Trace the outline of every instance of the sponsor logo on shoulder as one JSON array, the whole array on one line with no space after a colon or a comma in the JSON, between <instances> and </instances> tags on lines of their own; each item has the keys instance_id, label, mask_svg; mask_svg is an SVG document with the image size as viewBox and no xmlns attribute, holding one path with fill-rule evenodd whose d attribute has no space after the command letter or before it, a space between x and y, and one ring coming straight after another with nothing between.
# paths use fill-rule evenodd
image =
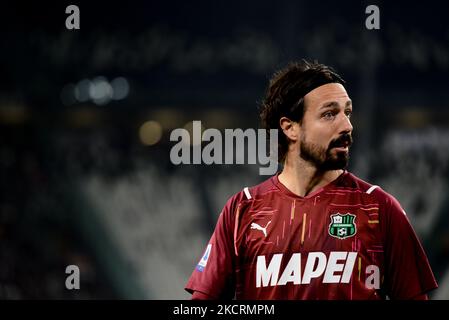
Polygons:
<instances>
[{"instance_id":1,"label":"sponsor logo on shoulder","mask_svg":"<svg viewBox=\"0 0 449 320\"><path fill-rule=\"evenodd\" d=\"M197 265L196 269L201 272L203 272L205 267L206 267L207 263L209 257L211 252L212 244L208 244L208 245L201 259Z\"/></svg>"}]
</instances>

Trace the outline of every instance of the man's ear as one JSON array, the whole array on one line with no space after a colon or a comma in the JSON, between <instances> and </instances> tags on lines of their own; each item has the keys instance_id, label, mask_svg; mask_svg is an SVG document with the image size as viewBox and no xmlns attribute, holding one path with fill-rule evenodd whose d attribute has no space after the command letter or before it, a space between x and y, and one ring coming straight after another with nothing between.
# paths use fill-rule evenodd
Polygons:
<instances>
[{"instance_id":1,"label":"man's ear","mask_svg":"<svg viewBox=\"0 0 449 320\"><path fill-rule=\"evenodd\" d=\"M298 123L293 121L286 117L282 117L280 120L280 126L283 132L287 137L288 139L292 141L296 141L298 138L298 130L299 128Z\"/></svg>"}]
</instances>

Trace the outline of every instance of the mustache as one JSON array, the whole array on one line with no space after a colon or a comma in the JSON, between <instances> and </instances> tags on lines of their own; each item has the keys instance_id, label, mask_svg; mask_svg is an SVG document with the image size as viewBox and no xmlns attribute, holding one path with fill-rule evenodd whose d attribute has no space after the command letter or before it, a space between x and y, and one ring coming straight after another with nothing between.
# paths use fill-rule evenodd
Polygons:
<instances>
[{"instance_id":1,"label":"mustache","mask_svg":"<svg viewBox=\"0 0 449 320\"><path fill-rule=\"evenodd\" d=\"M331 141L329 145L329 149L330 149L334 147L341 146L347 144L350 146L352 145L353 141L352 135L348 133L346 133Z\"/></svg>"}]
</instances>

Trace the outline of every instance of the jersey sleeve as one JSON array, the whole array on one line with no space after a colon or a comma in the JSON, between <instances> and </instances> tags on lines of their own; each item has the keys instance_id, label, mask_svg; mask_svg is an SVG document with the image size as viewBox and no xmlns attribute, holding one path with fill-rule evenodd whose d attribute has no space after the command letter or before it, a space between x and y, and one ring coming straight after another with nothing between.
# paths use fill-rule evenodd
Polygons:
<instances>
[{"instance_id":1,"label":"jersey sleeve","mask_svg":"<svg viewBox=\"0 0 449 320\"><path fill-rule=\"evenodd\" d=\"M235 211L238 203L239 193L228 201L220 214L214 231L207 245L202 257L199 261L187 283L184 289L191 293L197 291L205 294L217 299L230 299L234 298L235 288L235 283L234 268L235 264L234 241L234 231Z\"/></svg>"},{"instance_id":2,"label":"jersey sleeve","mask_svg":"<svg viewBox=\"0 0 449 320\"><path fill-rule=\"evenodd\" d=\"M438 287L426 255L424 250L405 212L397 200L392 196L384 192L379 191L383 193L383 201L385 240L385 272L384 287L390 299L413 299L421 295L425 294L429 291Z\"/></svg>"}]
</instances>

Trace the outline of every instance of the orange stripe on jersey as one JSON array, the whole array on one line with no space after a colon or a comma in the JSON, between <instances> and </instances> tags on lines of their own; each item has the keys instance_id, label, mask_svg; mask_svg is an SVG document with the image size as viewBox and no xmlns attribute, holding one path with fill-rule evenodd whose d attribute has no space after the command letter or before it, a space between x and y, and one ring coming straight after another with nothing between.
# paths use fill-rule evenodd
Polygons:
<instances>
[{"instance_id":1,"label":"orange stripe on jersey","mask_svg":"<svg viewBox=\"0 0 449 320\"><path fill-rule=\"evenodd\" d=\"M304 242L304 238L305 230L306 220L307 216L305 212L303 215L302 229L301 242L301 246Z\"/></svg>"},{"instance_id":2,"label":"orange stripe on jersey","mask_svg":"<svg viewBox=\"0 0 449 320\"><path fill-rule=\"evenodd\" d=\"M368 223L373 224L378 224L379 222L379 220L368 220Z\"/></svg>"},{"instance_id":3,"label":"orange stripe on jersey","mask_svg":"<svg viewBox=\"0 0 449 320\"><path fill-rule=\"evenodd\" d=\"M361 272L361 257L359 257L358 260L358 280L360 280Z\"/></svg>"},{"instance_id":4,"label":"orange stripe on jersey","mask_svg":"<svg viewBox=\"0 0 449 320\"><path fill-rule=\"evenodd\" d=\"M239 202L236 212L235 220L234 231L234 243L235 255L238 256L237 243L237 237L238 227L240 211L240 204Z\"/></svg>"},{"instance_id":5,"label":"orange stripe on jersey","mask_svg":"<svg viewBox=\"0 0 449 320\"><path fill-rule=\"evenodd\" d=\"M347 194L346 193L338 192L326 192L326 194L337 195L346 196Z\"/></svg>"},{"instance_id":6,"label":"orange stripe on jersey","mask_svg":"<svg viewBox=\"0 0 449 320\"><path fill-rule=\"evenodd\" d=\"M368 211L373 210L377 210L380 208L376 207L371 207L373 208L359 208L362 210Z\"/></svg>"},{"instance_id":7,"label":"orange stripe on jersey","mask_svg":"<svg viewBox=\"0 0 449 320\"><path fill-rule=\"evenodd\" d=\"M291 220L295 219L294 218L295 208L295 204L296 200L294 200L291 207Z\"/></svg>"}]
</instances>

